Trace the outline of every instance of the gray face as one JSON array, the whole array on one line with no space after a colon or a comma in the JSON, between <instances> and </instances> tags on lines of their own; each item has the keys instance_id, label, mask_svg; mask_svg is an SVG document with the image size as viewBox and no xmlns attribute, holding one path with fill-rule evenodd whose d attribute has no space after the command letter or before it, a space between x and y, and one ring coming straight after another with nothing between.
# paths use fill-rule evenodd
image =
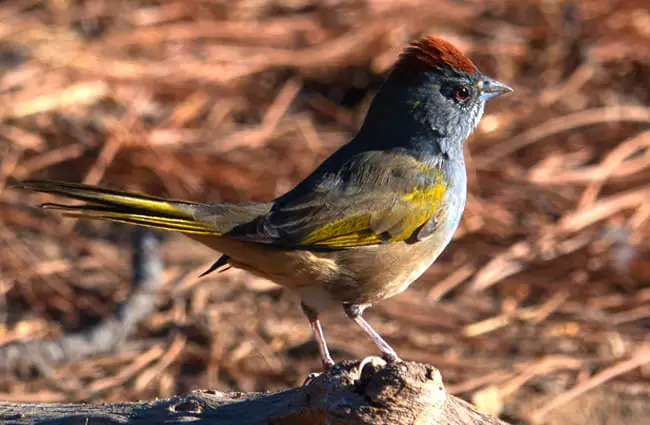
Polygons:
<instances>
[{"instance_id":1,"label":"gray face","mask_svg":"<svg viewBox=\"0 0 650 425\"><path fill-rule=\"evenodd\" d=\"M429 82L427 91L431 99L427 103L429 118L433 125L442 129L449 140L449 143L462 144L477 126L483 114L485 102L491 98L510 91L511 89L497 81L478 73L463 73L449 72L441 73L433 72L427 75Z\"/></svg>"},{"instance_id":2,"label":"gray face","mask_svg":"<svg viewBox=\"0 0 650 425\"><path fill-rule=\"evenodd\" d=\"M358 137L357 148L362 149L395 149L406 151L423 160L435 161L454 158L462 161L462 147L464 142L478 124L482 116L486 100L497 95L511 91L506 86L478 72L459 72L447 67L440 69L436 68L416 73L393 72L373 101Z\"/></svg>"}]
</instances>

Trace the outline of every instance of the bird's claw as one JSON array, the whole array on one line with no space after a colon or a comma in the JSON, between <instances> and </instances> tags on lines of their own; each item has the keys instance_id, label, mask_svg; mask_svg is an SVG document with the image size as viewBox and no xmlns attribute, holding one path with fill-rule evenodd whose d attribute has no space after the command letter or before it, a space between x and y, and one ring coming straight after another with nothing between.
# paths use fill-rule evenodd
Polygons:
<instances>
[{"instance_id":1,"label":"bird's claw","mask_svg":"<svg viewBox=\"0 0 650 425\"><path fill-rule=\"evenodd\" d=\"M357 369L357 373L358 375L356 379L358 381L360 380L367 366L371 365L373 368L375 370L386 365L388 362L384 359L380 357L374 356L369 356L361 360Z\"/></svg>"},{"instance_id":2,"label":"bird's claw","mask_svg":"<svg viewBox=\"0 0 650 425\"><path fill-rule=\"evenodd\" d=\"M302 386L306 386L308 385L321 375L322 375L322 373L314 372L308 374L303 383Z\"/></svg>"},{"instance_id":3,"label":"bird's claw","mask_svg":"<svg viewBox=\"0 0 650 425\"><path fill-rule=\"evenodd\" d=\"M391 352L383 352L381 357L387 364L391 364L400 363L404 361L396 354L397 353L393 351Z\"/></svg>"}]
</instances>

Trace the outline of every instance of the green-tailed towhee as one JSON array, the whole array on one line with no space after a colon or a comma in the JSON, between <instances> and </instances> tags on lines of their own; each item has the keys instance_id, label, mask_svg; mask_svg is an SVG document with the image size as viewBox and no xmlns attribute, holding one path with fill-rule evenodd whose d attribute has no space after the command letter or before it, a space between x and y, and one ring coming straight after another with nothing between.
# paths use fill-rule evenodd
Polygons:
<instances>
[{"instance_id":1,"label":"green-tailed towhee","mask_svg":"<svg viewBox=\"0 0 650 425\"><path fill-rule=\"evenodd\" d=\"M486 100L511 91L509 87L482 74L471 61L449 42L437 37L426 37L406 48L371 104L365 120L357 135L335 152L292 190L270 202L239 204L213 204L171 200L104 189L92 186L54 181L27 181L17 185L22 188L54 194L85 201L84 205L43 204L48 208L62 210L69 216L134 224L181 232L223 254L208 272L229 264L267 278L299 294L319 347L323 365L327 368L334 364L328 350L319 320L319 313L337 305L371 337L388 361L399 361L398 355L372 328L361 315L366 307L402 292L430 266L448 244L459 223L466 201L467 179L462 145L481 119Z\"/></svg>"}]
</instances>

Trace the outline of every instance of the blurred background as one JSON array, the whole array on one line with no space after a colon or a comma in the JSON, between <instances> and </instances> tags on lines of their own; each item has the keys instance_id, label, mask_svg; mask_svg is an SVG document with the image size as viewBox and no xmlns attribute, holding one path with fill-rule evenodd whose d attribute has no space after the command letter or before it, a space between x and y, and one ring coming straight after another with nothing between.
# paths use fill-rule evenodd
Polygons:
<instances>
[{"instance_id":1,"label":"blurred background","mask_svg":"<svg viewBox=\"0 0 650 425\"><path fill-rule=\"evenodd\" d=\"M424 1L210 0L10 0L0 5L0 344L15 345L78 333L109 320L132 293L130 227L66 219L33 207L53 198L11 190L9 182L32 177L60 179L198 201L268 200L290 188L358 129L368 103L407 41L429 34L445 36L469 55L483 72L512 86L516 92L490 102L480 126L467 144L470 195L463 221L449 249L408 292L378 305L366 317L405 359L432 363L440 369L449 391L475 403L482 410L517 423L592 424L644 423L650 415L650 94L650 8L645 0L595 0L587 2L551 0ZM271 283L236 270L196 280L218 255L180 236L166 235L162 244L164 267L152 310L120 345L58 365L22 368L0 348L0 400L54 402L83 400L91 402L148 399L204 388L244 391L275 390L301 384L307 374L320 368L317 351L296 299ZM325 331L336 359L358 359L377 352L374 346L342 313L324 317Z\"/></svg>"}]
</instances>

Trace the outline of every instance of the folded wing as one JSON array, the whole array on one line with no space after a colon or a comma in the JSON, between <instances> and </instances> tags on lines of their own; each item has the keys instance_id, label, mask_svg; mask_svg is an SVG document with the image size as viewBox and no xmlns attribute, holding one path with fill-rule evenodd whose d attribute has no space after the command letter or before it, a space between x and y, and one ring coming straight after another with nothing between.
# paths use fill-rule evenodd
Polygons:
<instances>
[{"instance_id":1,"label":"folded wing","mask_svg":"<svg viewBox=\"0 0 650 425\"><path fill-rule=\"evenodd\" d=\"M444 215L445 207L444 203L447 186L440 169L431 164L424 164L409 155L374 151L362 153L345 163L334 173L322 173L316 172L293 190L277 200L268 214L249 225L235 231L233 236L256 242L296 246L340 248L406 241L412 238L423 239L431 235Z\"/></svg>"}]
</instances>

